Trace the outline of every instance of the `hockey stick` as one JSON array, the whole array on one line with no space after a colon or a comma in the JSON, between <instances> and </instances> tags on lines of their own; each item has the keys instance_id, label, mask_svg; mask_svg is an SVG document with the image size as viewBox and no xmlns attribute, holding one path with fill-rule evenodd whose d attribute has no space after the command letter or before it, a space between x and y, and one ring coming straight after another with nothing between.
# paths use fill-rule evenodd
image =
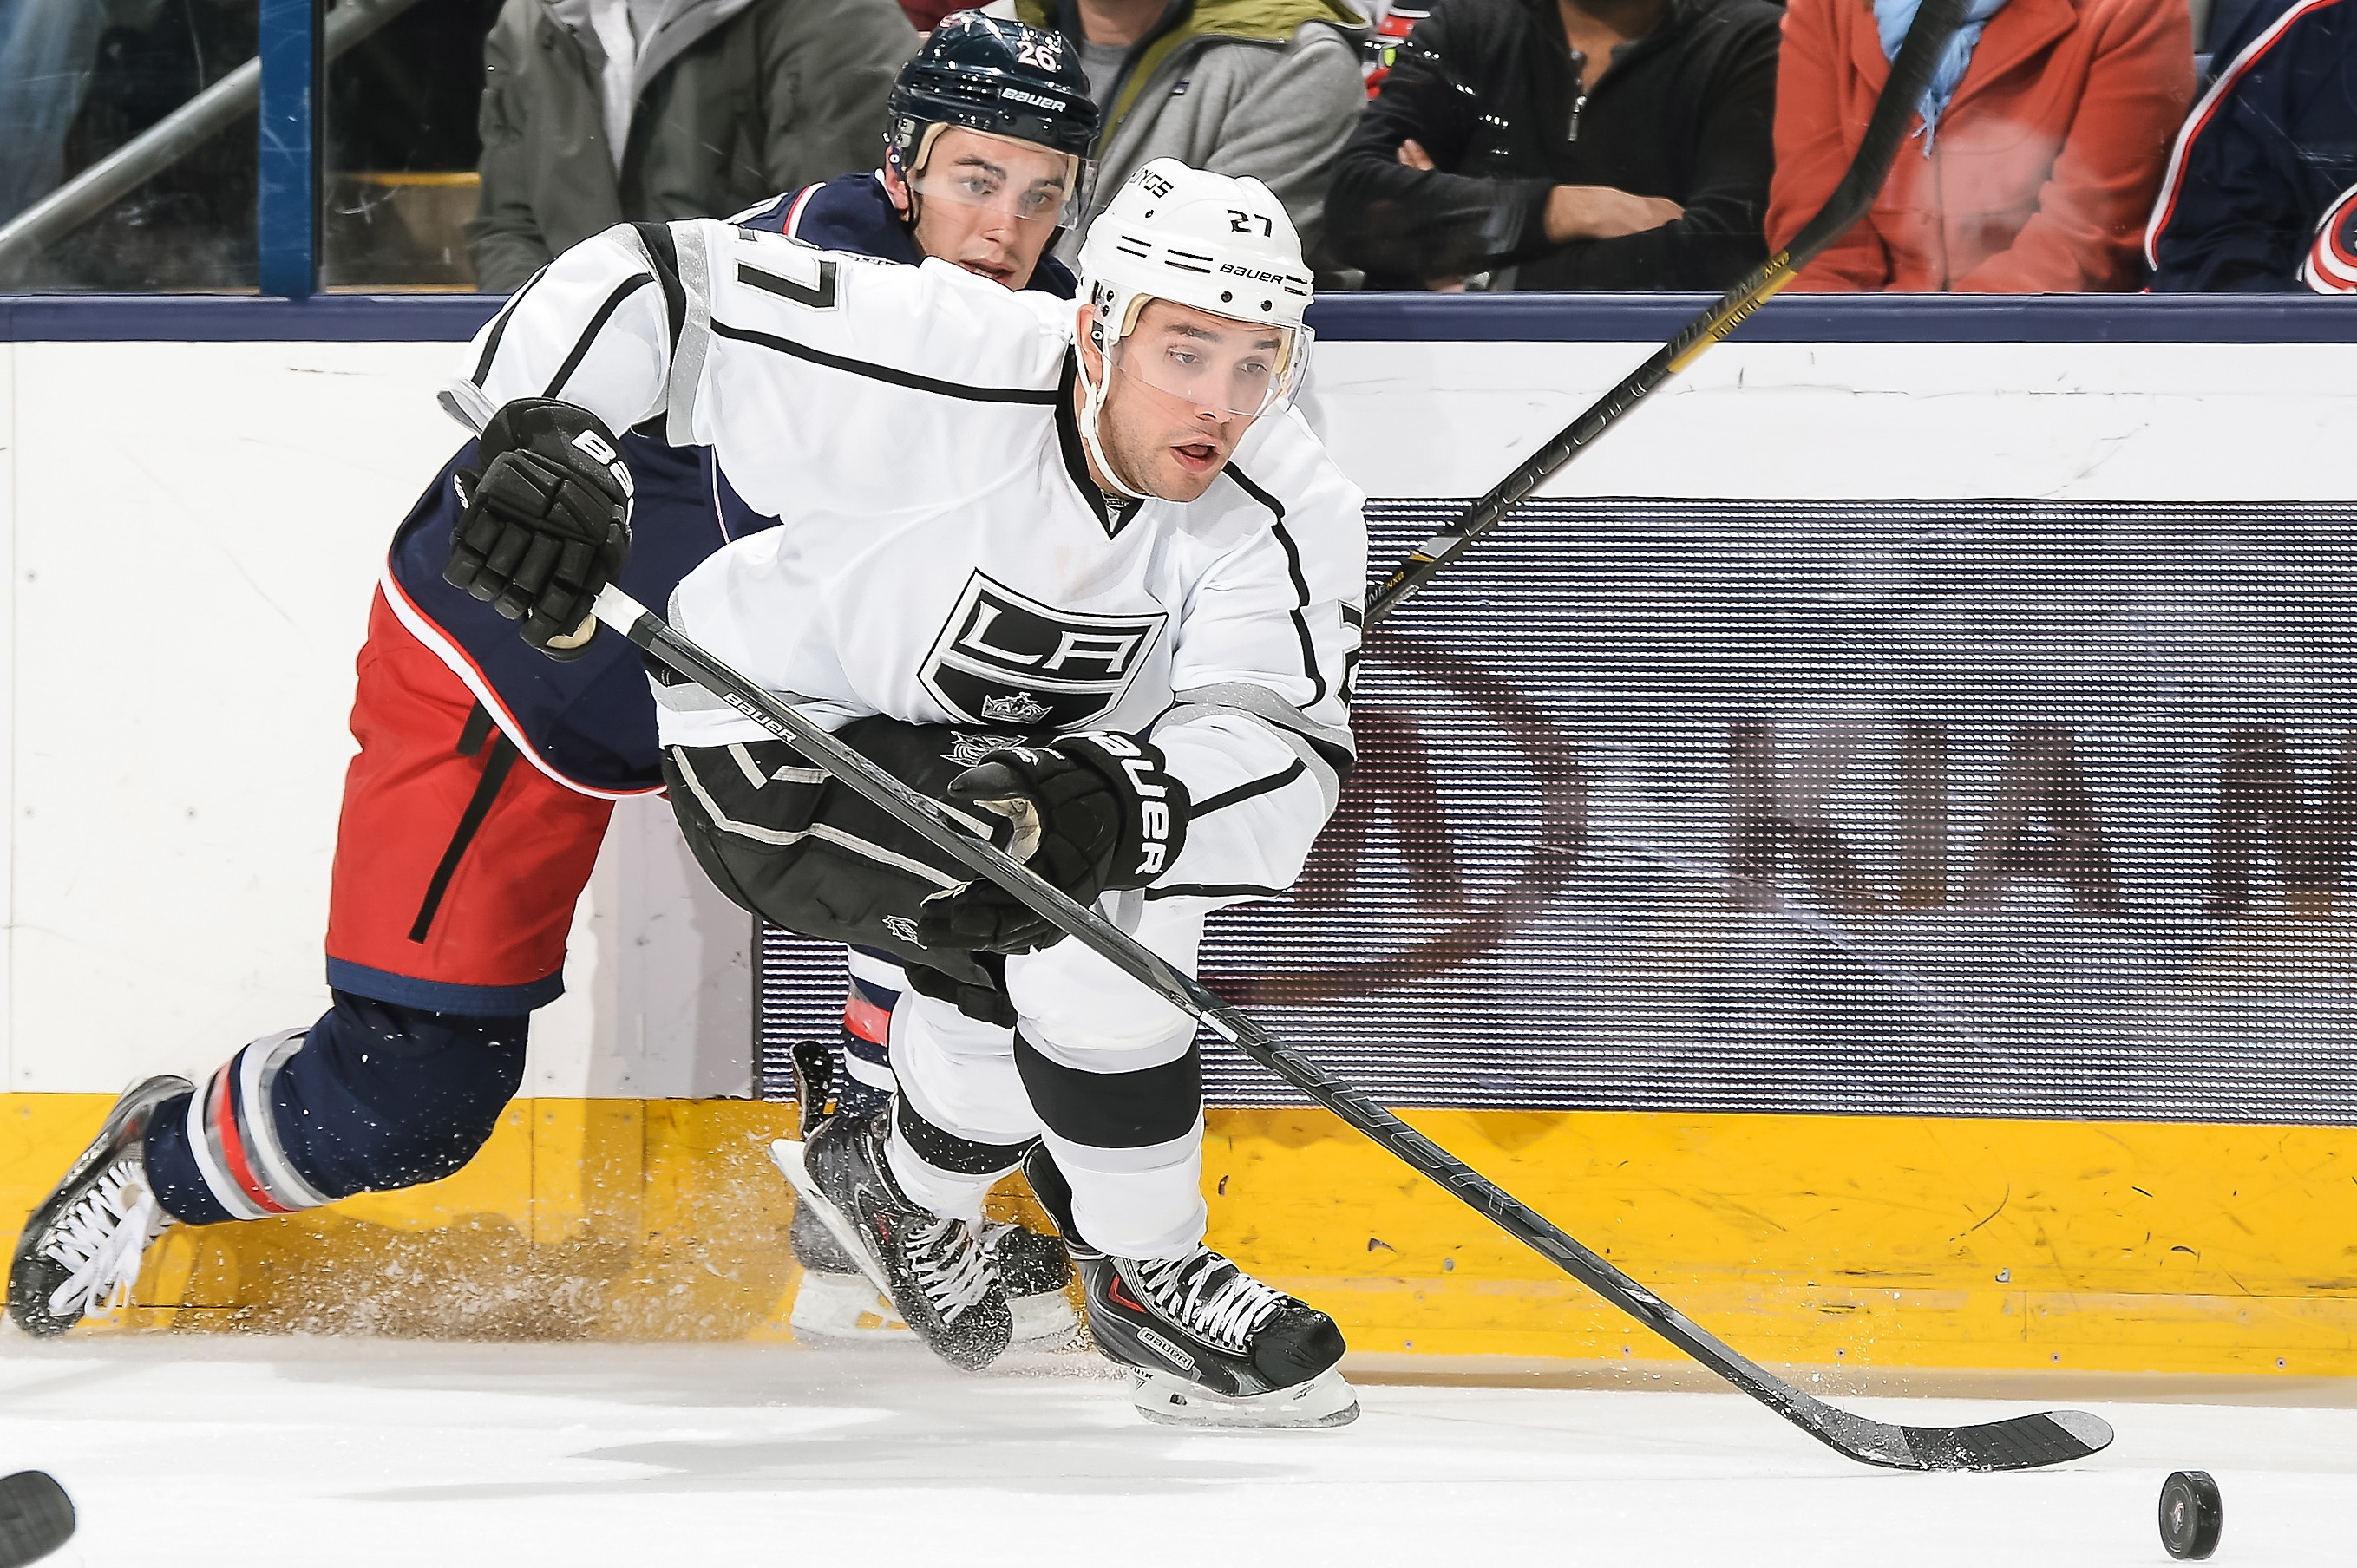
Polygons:
<instances>
[{"instance_id":1,"label":"hockey stick","mask_svg":"<svg viewBox=\"0 0 2357 1568\"><path fill-rule=\"evenodd\" d=\"M1784 249L1760 265L1476 502L1399 564L1366 605L1365 626L1372 628L1426 584L1458 553L1498 523L1541 483L1582 453L1652 392L1727 337L1867 211L1887 177L1940 56L1966 13L1969 0L1923 0L1902 42L1852 163L1828 199Z\"/></svg>"},{"instance_id":2,"label":"hockey stick","mask_svg":"<svg viewBox=\"0 0 2357 1568\"><path fill-rule=\"evenodd\" d=\"M56 1480L42 1471L25 1471L0 1479L0 1568L16 1568L34 1563L58 1550L72 1536L76 1527L76 1513L69 1497Z\"/></svg>"},{"instance_id":3,"label":"hockey stick","mask_svg":"<svg viewBox=\"0 0 2357 1568\"><path fill-rule=\"evenodd\" d=\"M664 664L785 740L877 808L1046 918L1328 1109L1738 1388L1844 1455L1874 1466L1919 1470L2002 1470L2029 1468L2083 1458L2111 1443L2110 1426L2093 1415L2067 1410L1961 1428L1906 1427L1876 1422L1822 1402L1746 1359L1579 1242L1349 1085L1342 1083L1087 908L1083 908L994 847L954 823L942 808L887 773L780 699L746 680L616 587L608 586L596 601L597 618Z\"/></svg>"}]
</instances>

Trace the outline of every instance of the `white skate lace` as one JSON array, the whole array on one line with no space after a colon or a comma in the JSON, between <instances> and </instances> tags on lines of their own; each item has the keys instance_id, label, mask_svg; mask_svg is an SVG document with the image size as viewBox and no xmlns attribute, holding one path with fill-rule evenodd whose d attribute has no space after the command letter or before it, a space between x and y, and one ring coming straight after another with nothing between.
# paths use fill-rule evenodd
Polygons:
<instances>
[{"instance_id":1,"label":"white skate lace","mask_svg":"<svg viewBox=\"0 0 2357 1568\"><path fill-rule=\"evenodd\" d=\"M1157 1307L1195 1334L1239 1355L1247 1351L1250 1335L1288 1300L1285 1294L1253 1278L1215 1251L1201 1246L1187 1256L1172 1261L1138 1261L1137 1278Z\"/></svg>"},{"instance_id":2,"label":"white skate lace","mask_svg":"<svg viewBox=\"0 0 2357 1568\"><path fill-rule=\"evenodd\" d=\"M953 1323L992 1296L996 1277L992 1251L981 1243L974 1228L958 1220L937 1219L907 1232L910 1267L919 1286L940 1311L945 1322Z\"/></svg>"},{"instance_id":3,"label":"white skate lace","mask_svg":"<svg viewBox=\"0 0 2357 1568\"><path fill-rule=\"evenodd\" d=\"M109 1171L60 1219L41 1252L71 1272L49 1298L50 1314L67 1320L128 1303L145 1250L172 1222L157 1203L136 1164L126 1159Z\"/></svg>"}]
</instances>

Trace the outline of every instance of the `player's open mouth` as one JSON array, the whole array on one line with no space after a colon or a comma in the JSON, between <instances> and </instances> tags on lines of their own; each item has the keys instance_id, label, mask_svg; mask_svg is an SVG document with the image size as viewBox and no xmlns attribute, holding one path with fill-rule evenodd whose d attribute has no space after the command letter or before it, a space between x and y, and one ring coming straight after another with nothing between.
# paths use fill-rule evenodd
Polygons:
<instances>
[{"instance_id":1,"label":"player's open mouth","mask_svg":"<svg viewBox=\"0 0 2357 1568\"><path fill-rule=\"evenodd\" d=\"M1172 449L1183 467L1190 472L1203 472L1217 467L1221 459L1220 448L1212 443L1192 443L1176 446Z\"/></svg>"}]
</instances>

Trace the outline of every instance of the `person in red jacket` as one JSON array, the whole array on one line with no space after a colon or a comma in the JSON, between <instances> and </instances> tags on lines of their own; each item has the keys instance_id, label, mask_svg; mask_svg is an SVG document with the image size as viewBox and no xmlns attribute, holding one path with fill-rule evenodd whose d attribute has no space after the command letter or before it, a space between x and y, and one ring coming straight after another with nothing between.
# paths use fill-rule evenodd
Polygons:
<instances>
[{"instance_id":1,"label":"person in red jacket","mask_svg":"<svg viewBox=\"0 0 2357 1568\"><path fill-rule=\"evenodd\" d=\"M2076 292L2132 290L2141 285L2141 237L2172 141L2193 97L2190 16L2182 0L1977 0L1923 101L1910 135L1869 213L1804 271L1793 286L1821 291ZM1787 243L1824 203L1853 158L1914 5L1913 0L1792 0L1783 25L1774 131L1776 164L1767 223L1770 252Z\"/></svg>"}]
</instances>

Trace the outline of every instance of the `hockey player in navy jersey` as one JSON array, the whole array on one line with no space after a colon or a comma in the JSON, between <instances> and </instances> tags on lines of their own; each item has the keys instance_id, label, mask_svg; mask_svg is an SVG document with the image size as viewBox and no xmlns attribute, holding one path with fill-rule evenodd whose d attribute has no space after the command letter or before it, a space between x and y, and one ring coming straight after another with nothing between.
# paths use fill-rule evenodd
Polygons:
<instances>
[{"instance_id":1,"label":"hockey player in navy jersey","mask_svg":"<svg viewBox=\"0 0 2357 1568\"><path fill-rule=\"evenodd\" d=\"M1087 231L1078 306L995 287L951 266L877 267L709 220L615 229L562 256L495 328L446 401L483 429L530 418L564 435L502 489L489 476L457 542L461 571L512 605L537 637L599 639L588 603L620 564L605 433L660 419L674 443L708 445L748 501L783 523L726 546L681 581L668 606L680 629L1176 963L1191 967L1209 911L1289 886L1331 811L1352 757L1347 702L1366 581L1362 501L1288 401L1308 361L1310 279L1287 215L1265 186L1156 159L1138 170ZM1336 1424L1355 1415L1335 1323L1203 1244L1201 1076L1191 1018L906 831L711 693L660 675L656 690L670 799L701 865L737 903L792 929L891 952L910 983L889 1021L897 1093L875 1119L839 1115L772 1152L798 1190L933 1350L969 1369L995 1361L1013 1332L1001 1268L976 1229L992 1184L1022 1164L1081 1266L1098 1348L1137 1370L1136 1403L1155 1419L1241 1424Z\"/></svg>"},{"instance_id":2,"label":"hockey player in navy jersey","mask_svg":"<svg viewBox=\"0 0 2357 1568\"><path fill-rule=\"evenodd\" d=\"M654 708L638 660L609 639L550 655L526 644L492 605L444 579L468 494L561 439L522 410L455 455L397 532L371 616L351 726L361 746L346 779L327 946L333 1008L317 1022L249 1044L199 1089L165 1076L134 1087L26 1228L10 1270L9 1311L29 1333L59 1334L135 1281L143 1250L172 1222L211 1223L285 1213L448 1176L474 1155L520 1082L528 1014L559 995L566 933L616 799L662 789ZM912 264L935 255L1001 285L1071 298L1072 277L1047 253L1061 223L1084 198L1096 113L1080 67L1055 36L967 14L945 21L895 86L884 169L815 185L738 220L849 252ZM716 548L775 521L737 499L707 446L669 443L659 424L618 437L613 525L632 534L622 583L655 604ZM792 1320L802 1337L841 1339L877 1332L877 1294L823 1229L798 1217L794 1240L806 1266ZM996 1227L986 1238L1026 1284L1018 1301L1027 1341L1052 1345L1077 1329L1060 1287L1069 1271L1053 1239ZM845 1015L864 1035L844 1099L878 1103L889 1087L881 1025L897 997L898 972L879 956L855 960L863 979ZM527 285L486 335L485 367L537 285ZM564 392L554 365L542 392Z\"/></svg>"}]
</instances>

